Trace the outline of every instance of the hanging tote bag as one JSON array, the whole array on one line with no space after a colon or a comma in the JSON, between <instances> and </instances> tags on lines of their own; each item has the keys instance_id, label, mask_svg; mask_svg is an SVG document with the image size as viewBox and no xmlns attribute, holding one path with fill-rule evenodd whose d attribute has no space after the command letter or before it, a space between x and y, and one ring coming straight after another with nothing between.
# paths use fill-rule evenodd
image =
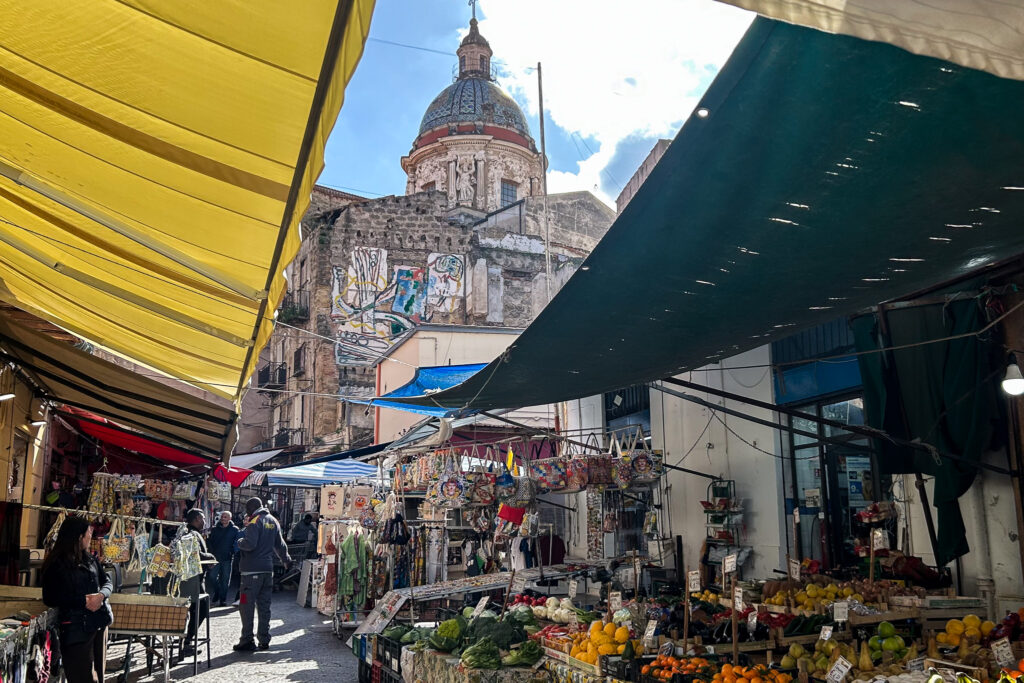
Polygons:
<instances>
[{"instance_id":1,"label":"hanging tote bag","mask_svg":"<svg viewBox=\"0 0 1024 683\"><path fill-rule=\"evenodd\" d=\"M118 564L127 563L131 559L130 552L130 539L124 532L124 528L123 521L119 518L115 518L102 545L102 557L104 562L110 564Z\"/></svg>"},{"instance_id":2,"label":"hanging tote bag","mask_svg":"<svg viewBox=\"0 0 1024 683\"><path fill-rule=\"evenodd\" d=\"M596 434L589 434L586 440L588 453L585 457L587 465L588 487L600 490L613 484L612 475L612 456L608 453L592 453L602 450Z\"/></svg>"},{"instance_id":3,"label":"hanging tote bag","mask_svg":"<svg viewBox=\"0 0 1024 683\"><path fill-rule=\"evenodd\" d=\"M146 568L148 577L164 577L171 571L172 563L172 555L170 547L158 542L147 551Z\"/></svg>"},{"instance_id":4,"label":"hanging tote bag","mask_svg":"<svg viewBox=\"0 0 1024 683\"><path fill-rule=\"evenodd\" d=\"M434 484L434 494L431 501L434 506L443 509L454 509L461 508L469 499L470 490L467 480L458 467L454 449L447 458L445 470Z\"/></svg>"},{"instance_id":5,"label":"hanging tote bag","mask_svg":"<svg viewBox=\"0 0 1024 683\"><path fill-rule=\"evenodd\" d=\"M62 525L66 519L67 513L62 509L53 525L47 533L44 539L43 547L44 547L48 553L53 547L56 541L57 536Z\"/></svg>"},{"instance_id":6,"label":"hanging tote bag","mask_svg":"<svg viewBox=\"0 0 1024 683\"><path fill-rule=\"evenodd\" d=\"M614 485L623 490L629 488L633 482L633 467L628 457L623 457L621 443L616 435L612 435L611 454L612 459L611 476Z\"/></svg>"},{"instance_id":7,"label":"hanging tote bag","mask_svg":"<svg viewBox=\"0 0 1024 683\"><path fill-rule=\"evenodd\" d=\"M128 571L139 571L144 568L150 545L149 540L149 533L144 523L140 523L136 529L132 542L131 560L128 565Z\"/></svg>"},{"instance_id":8,"label":"hanging tote bag","mask_svg":"<svg viewBox=\"0 0 1024 683\"><path fill-rule=\"evenodd\" d=\"M573 456L566 459L565 463L566 469L566 484L562 491L564 493L574 493L584 491L587 487L589 481L587 461L584 457L577 456Z\"/></svg>"},{"instance_id":9,"label":"hanging tote bag","mask_svg":"<svg viewBox=\"0 0 1024 683\"><path fill-rule=\"evenodd\" d=\"M506 462L500 464L500 472L497 476L495 482L495 488L496 500L500 502L510 502L514 496L515 492L515 480L508 468ZM489 457L495 452L489 446L487 452Z\"/></svg>"},{"instance_id":10,"label":"hanging tote bag","mask_svg":"<svg viewBox=\"0 0 1024 683\"><path fill-rule=\"evenodd\" d=\"M538 492L537 482L528 477L515 477L515 492L509 504L514 507L525 508L532 507L536 504L536 500Z\"/></svg>"}]
</instances>

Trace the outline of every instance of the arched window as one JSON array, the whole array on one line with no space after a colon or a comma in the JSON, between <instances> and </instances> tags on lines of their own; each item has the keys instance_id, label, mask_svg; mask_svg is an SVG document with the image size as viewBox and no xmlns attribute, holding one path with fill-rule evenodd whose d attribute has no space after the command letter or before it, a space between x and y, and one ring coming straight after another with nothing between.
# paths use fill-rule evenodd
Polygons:
<instances>
[{"instance_id":1,"label":"arched window","mask_svg":"<svg viewBox=\"0 0 1024 683\"><path fill-rule=\"evenodd\" d=\"M488 70L487 58L486 55L480 55L480 70L486 73Z\"/></svg>"},{"instance_id":2,"label":"arched window","mask_svg":"<svg viewBox=\"0 0 1024 683\"><path fill-rule=\"evenodd\" d=\"M466 71L465 70L466 66L466 62L465 55L460 55L459 60L459 64L460 72Z\"/></svg>"}]
</instances>

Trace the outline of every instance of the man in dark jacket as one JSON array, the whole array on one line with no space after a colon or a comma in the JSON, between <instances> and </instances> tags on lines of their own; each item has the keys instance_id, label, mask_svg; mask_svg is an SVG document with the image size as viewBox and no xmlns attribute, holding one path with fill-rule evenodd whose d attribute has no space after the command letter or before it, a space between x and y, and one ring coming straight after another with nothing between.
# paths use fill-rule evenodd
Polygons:
<instances>
[{"instance_id":1,"label":"man in dark jacket","mask_svg":"<svg viewBox=\"0 0 1024 683\"><path fill-rule=\"evenodd\" d=\"M316 532L316 528L313 524L313 518L311 514L305 514L302 519L293 526L290 533L290 539L292 543L306 543L311 537L315 537Z\"/></svg>"},{"instance_id":2,"label":"man in dark jacket","mask_svg":"<svg viewBox=\"0 0 1024 683\"><path fill-rule=\"evenodd\" d=\"M238 541L240 552L239 568L241 577L240 611L242 622L242 631L239 643L234 646L235 651L245 652L257 649L264 650L269 648L270 636L269 628L273 580L273 561L275 553L287 567L291 562L278 520L270 514L257 496L246 501L247 524ZM258 611L258 646L253 637L254 614Z\"/></svg>"},{"instance_id":3,"label":"man in dark jacket","mask_svg":"<svg viewBox=\"0 0 1024 683\"><path fill-rule=\"evenodd\" d=\"M219 523L210 530L208 541L208 548L217 560L217 564L210 568L208 580L212 603L224 607L226 603L232 571L232 565L235 552L235 544L239 534L239 530L232 521L232 512L224 511L219 514Z\"/></svg>"}]
</instances>

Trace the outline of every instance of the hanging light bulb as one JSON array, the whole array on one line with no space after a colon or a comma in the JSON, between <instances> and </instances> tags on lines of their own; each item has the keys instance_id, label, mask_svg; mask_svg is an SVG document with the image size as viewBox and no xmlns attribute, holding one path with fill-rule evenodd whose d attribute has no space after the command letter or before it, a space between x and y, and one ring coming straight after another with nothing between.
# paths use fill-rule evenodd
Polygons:
<instances>
[{"instance_id":1,"label":"hanging light bulb","mask_svg":"<svg viewBox=\"0 0 1024 683\"><path fill-rule=\"evenodd\" d=\"M14 393L7 392L9 393L4 393L0 394L0 401L4 401L12 399L16 396L15 395Z\"/></svg>"},{"instance_id":2,"label":"hanging light bulb","mask_svg":"<svg viewBox=\"0 0 1024 683\"><path fill-rule=\"evenodd\" d=\"M1014 396L1018 396L1024 394L1024 376L1014 359L1008 366L1004 377L1001 384L1003 391L1009 395Z\"/></svg>"}]
</instances>

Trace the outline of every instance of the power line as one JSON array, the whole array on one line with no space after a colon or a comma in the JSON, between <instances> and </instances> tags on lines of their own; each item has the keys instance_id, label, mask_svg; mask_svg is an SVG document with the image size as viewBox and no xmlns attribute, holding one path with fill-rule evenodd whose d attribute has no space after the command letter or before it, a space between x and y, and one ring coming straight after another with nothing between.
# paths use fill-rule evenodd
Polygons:
<instances>
[{"instance_id":1,"label":"power line","mask_svg":"<svg viewBox=\"0 0 1024 683\"><path fill-rule=\"evenodd\" d=\"M621 192L623 186L606 168L601 171L616 185ZM595 153L589 146L586 141L578 131L572 131L581 141L586 149L590 152L591 156L595 155Z\"/></svg>"},{"instance_id":2,"label":"power line","mask_svg":"<svg viewBox=\"0 0 1024 683\"><path fill-rule=\"evenodd\" d=\"M450 51L445 51L419 46L384 39L369 37L367 41L398 47L442 55L449 57L453 57L454 53Z\"/></svg>"}]
</instances>

